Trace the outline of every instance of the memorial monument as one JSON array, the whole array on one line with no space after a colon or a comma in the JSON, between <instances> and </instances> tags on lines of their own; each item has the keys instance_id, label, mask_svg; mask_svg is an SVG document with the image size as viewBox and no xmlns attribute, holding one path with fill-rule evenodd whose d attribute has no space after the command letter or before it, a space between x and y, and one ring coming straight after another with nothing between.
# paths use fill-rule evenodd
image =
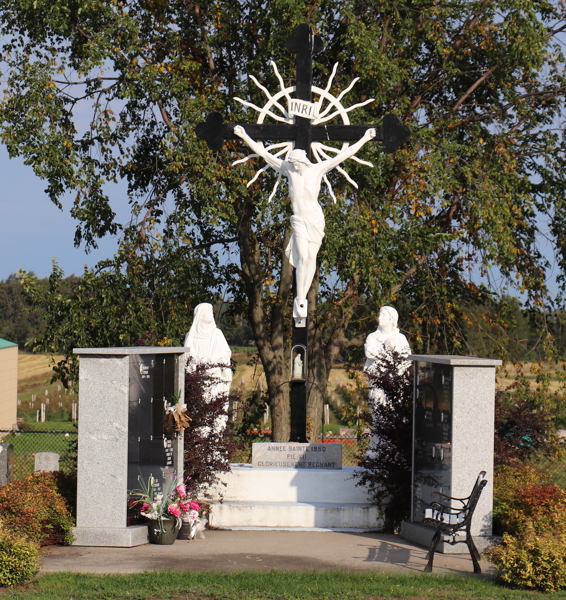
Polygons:
<instances>
[{"instance_id":1,"label":"memorial monument","mask_svg":"<svg viewBox=\"0 0 566 600\"><path fill-rule=\"evenodd\" d=\"M295 270L293 313L292 347L302 346L308 351L307 328L308 308L306 299L316 268L316 256L324 235L324 216L318 200L321 183L325 182L331 197L336 200L326 173L334 167L356 187L358 186L339 165L348 157L366 165L372 164L356 158L355 154L368 140L384 141L385 152L393 152L409 137L409 130L396 115L385 115L382 125L350 125L348 113L374 101L373 97L346 108L340 103L342 99L355 85L357 78L336 97L329 93L338 65L335 66L325 89L312 85L312 56L323 50L324 45L321 37L313 34L309 24L300 24L286 42L287 49L296 55L296 80L294 86L286 86L273 61L272 66L280 84L280 90L273 95L250 74L250 78L268 99L262 108L239 98L234 99L259 113L256 124L227 124L220 113L213 112L196 129L196 134L207 142L210 149L221 150L225 140L243 139L255 153L233 164L243 163L255 156L261 156L267 162L248 183L248 187L270 166L278 172L278 178L269 200L273 197L283 174L287 178L293 211L292 224L292 238L286 253ZM291 382L291 442L307 442L306 417L308 362L302 366L307 377ZM327 141L342 141L341 150L328 145ZM268 116L277 123L263 123ZM313 92L319 97L313 103ZM264 141L271 142L266 146L262 146ZM340 124L328 122L339 120Z\"/></svg>"},{"instance_id":2,"label":"memorial monument","mask_svg":"<svg viewBox=\"0 0 566 600\"><path fill-rule=\"evenodd\" d=\"M268 201L274 196L282 177L286 178L293 213L291 220L292 236L285 253L294 270L294 290L291 354L289 373L291 390L291 431L289 443L253 444L252 466L233 465L231 473L222 477L227 486L223 502L213 505L214 525L228 527L263 525L277 527L321 527L376 529L378 519L377 509L369 504L365 490L356 487L351 475L352 467L343 468L340 447L332 444L307 444L307 387L309 383L309 361L307 332L308 310L307 297L316 269L316 258L324 236L325 218L318 198L323 181L332 199L336 200L326 173L334 168L356 187L357 185L340 165L349 158L368 166L373 165L354 156L370 140L383 141L386 152L393 152L409 135L409 131L395 115L386 115L381 125L350 125L348 113L374 101L372 97L345 109L341 100L355 85L357 78L335 98L329 91L339 65L335 65L325 89L312 85L312 55L323 50L322 38L313 34L309 25L302 23L286 41L286 48L297 56L295 86L286 86L274 62L270 63L281 87L273 94L250 74L250 79L265 94L266 104L262 108L239 98L234 99L259 113L257 123L227 124L219 113L212 113L196 129L197 135L206 141L212 150L221 150L225 140L243 140L254 153L232 164L244 163L253 157L261 157L266 163L248 183L248 188L269 167L279 175ZM328 145L329 140L342 142L341 149ZM313 103L313 92L319 98ZM266 117L276 123L265 123Z\"/></svg>"}]
</instances>

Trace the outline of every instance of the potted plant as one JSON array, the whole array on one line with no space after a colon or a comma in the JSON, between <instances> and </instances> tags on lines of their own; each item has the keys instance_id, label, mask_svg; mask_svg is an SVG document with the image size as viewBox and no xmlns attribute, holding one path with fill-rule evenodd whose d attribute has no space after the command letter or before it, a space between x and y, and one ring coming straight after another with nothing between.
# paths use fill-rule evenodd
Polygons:
<instances>
[{"instance_id":1,"label":"potted plant","mask_svg":"<svg viewBox=\"0 0 566 600\"><path fill-rule=\"evenodd\" d=\"M141 486L141 490L132 490L129 495L134 498L135 502L140 508L140 514L151 521L148 532L150 543L166 545L174 543L182 523L181 518L181 510L179 506L177 488L177 480L175 476L166 478L163 491L159 491L154 477L150 475L146 484L142 478L138 477Z\"/></svg>"}]
</instances>

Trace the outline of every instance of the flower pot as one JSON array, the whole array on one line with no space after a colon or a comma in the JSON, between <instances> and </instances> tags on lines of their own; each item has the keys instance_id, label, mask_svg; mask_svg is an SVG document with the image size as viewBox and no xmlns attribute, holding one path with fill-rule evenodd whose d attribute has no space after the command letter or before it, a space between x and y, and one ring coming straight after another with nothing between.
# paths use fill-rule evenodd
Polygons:
<instances>
[{"instance_id":1,"label":"flower pot","mask_svg":"<svg viewBox=\"0 0 566 600\"><path fill-rule=\"evenodd\" d=\"M189 540L194 539L195 536L197 523L183 520L181 528L178 535L177 539L182 540Z\"/></svg>"},{"instance_id":2,"label":"flower pot","mask_svg":"<svg viewBox=\"0 0 566 600\"><path fill-rule=\"evenodd\" d=\"M170 545L174 543L177 537L179 531L179 527L177 519L162 519L163 529L162 533L158 520L152 520L149 525L148 532L150 543L164 545Z\"/></svg>"}]
</instances>

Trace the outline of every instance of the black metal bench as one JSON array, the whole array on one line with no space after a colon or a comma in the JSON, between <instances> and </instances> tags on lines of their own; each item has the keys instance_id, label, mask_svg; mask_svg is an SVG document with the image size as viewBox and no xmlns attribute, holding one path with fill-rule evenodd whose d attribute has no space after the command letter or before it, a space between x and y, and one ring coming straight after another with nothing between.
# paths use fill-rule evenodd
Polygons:
<instances>
[{"instance_id":1,"label":"black metal bench","mask_svg":"<svg viewBox=\"0 0 566 600\"><path fill-rule=\"evenodd\" d=\"M472 538L470 530L473 514L483 489L487 485L486 472L481 471L470 495L466 498L454 498L436 491L431 496L441 496L443 501L449 500L448 504L443 504L439 502L431 502L430 508L426 509L423 524L433 524L436 528L427 556L428 561L424 571L431 573L435 551L443 535L449 535L453 539L446 542L451 545L464 542L467 544L472 560L475 573L481 573L481 569L479 564L480 556ZM466 540L456 540L456 534L464 529L466 533ZM451 505L458 502L462 505L455 507Z\"/></svg>"}]
</instances>

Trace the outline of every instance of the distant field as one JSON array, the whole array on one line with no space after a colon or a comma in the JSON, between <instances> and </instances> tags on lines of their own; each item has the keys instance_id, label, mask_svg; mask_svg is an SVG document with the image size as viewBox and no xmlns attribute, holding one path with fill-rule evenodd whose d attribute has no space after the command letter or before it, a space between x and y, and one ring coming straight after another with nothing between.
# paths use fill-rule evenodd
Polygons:
<instances>
[{"instance_id":1,"label":"distant field","mask_svg":"<svg viewBox=\"0 0 566 600\"><path fill-rule=\"evenodd\" d=\"M517 376L517 370L512 364L508 364L503 367L498 368L496 381L499 388L504 389L513 383L514 383ZM532 386L536 386L536 379L537 375L536 371L538 367L536 363L527 362L522 364L522 373L529 381ZM557 391L561 388L561 384L558 380L553 379L550 384L550 391L553 392Z\"/></svg>"},{"instance_id":2,"label":"distant field","mask_svg":"<svg viewBox=\"0 0 566 600\"><path fill-rule=\"evenodd\" d=\"M44 354L27 354L19 353L18 358L18 387L20 392L21 385L28 387L31 385L35 387L42 384L46 380L50 378L52 374L52 370L49 364L50 361L48 356ZM63 356L55 356L56 361L60 360ZM26 391L24 388L22 391Z\"/></svg>"},{"instance_id":3,"label":"distant field","mask_svg":"<svg viewBox=\"0 0 566 600\"><path fill-rule=\"evenodd\" d=\"M263 384L263 390L266 390L266 381L262 366L260 362L255 365L249 365L252 355L245 353L235 353L231 356L237 365L236 371L233 376L232 385L232 389L241 388L245 391L251 391L255 389L260 389ZM338 384L339 385L355 388L355 381L349 378L346 369L338 368L333 368L330 373L328 385L328 391L333 392Z\"/></svg>"}]
</instances>

